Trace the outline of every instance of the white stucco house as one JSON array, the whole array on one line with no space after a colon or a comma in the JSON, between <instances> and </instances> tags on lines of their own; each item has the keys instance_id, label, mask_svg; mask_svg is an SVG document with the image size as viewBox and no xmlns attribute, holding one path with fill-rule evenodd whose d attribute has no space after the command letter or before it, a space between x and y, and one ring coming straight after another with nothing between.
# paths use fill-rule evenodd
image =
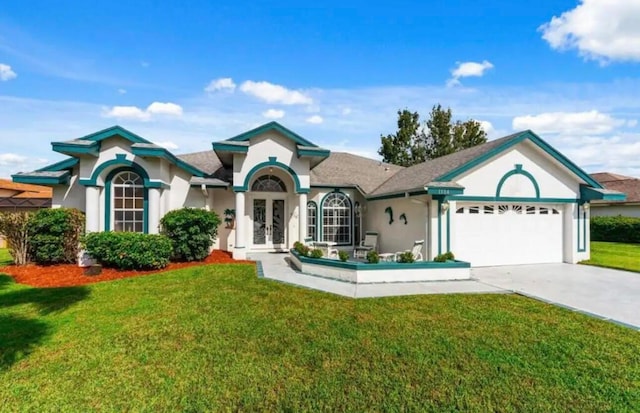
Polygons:
<instances>
[{"instance_id":1,"label":"white stucco house","mask_svg":"<svg viewBox=\"0 0 640 413\"><path fill-rule=\"evenodd\" d=\"M121 127L116 126L76 139L52 143L53 150L70 158L36 171L14 174L13 181L51 186L53 190L53 207L76 207L86 212L86 231L126 231L157 232L160 218L168 211L185 206L214 210L222 217L226 209L235 209L235 227L220 229L216 247L233 253L234 258L243 258L252 251L289 249L295 241L309 238L336 243L339 248L354 248L367 230L379 233L378 252L406 251L417 240L425 240L423 256L426 261L447 250L475 266L565 262L572 263L589 258L589 206L591 201L624 199L624 194L603 188L598 182L531 131L523 131L473 148L407 168L387 164L351 154L326 150L274 121L226 140L212 143L212 150L182 155L176 155Z\"/></svg>"}]
</instances>

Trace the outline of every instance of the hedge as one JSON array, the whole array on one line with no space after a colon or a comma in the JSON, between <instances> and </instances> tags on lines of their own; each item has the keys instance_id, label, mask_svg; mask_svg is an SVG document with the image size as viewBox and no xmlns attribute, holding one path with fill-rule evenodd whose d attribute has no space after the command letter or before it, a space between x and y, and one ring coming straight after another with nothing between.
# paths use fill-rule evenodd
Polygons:
<instances>
[{"instance_id":1,"label":"hedge","mask_svg":"<svg viewBox=\"0 0 640 413\"><path fill-rule=\"evenodd\" d=\"M217 236L217 232L220 221L218 215L214 212L201 209L191 208L184 208L168 212L161 220L160 224L161 228L160 232L171 240L173 251L172 260L177 261L200 261L205 259L209 255L211 247Z\"/></svg>"},{"instance_id":2,"label":"hedge","mask_svg":"<svg viewBox=\"0 0 640 413\"><path fill-rule=\"evenodd\" d=\"M613 216L603 217L591 217L590 223L591 237L591 241L601 241L627 243L640 243L640 218L627 217L621 216Z\"/></svg>"},{"instance_id":3,"label":"hedge","mask_svg":"<svg viewBox=\"0 0 640 413\"><path fill-rule=\"evenodd\" d=\"M76 262L78 256L80 237L83 232L84 222L84 215L81 211L71 208L56 208L52 209L42 209L36 212L31 218L28 225L29 239L29 254L32 260L39 264L44 265Z\"/></svg>"},{"instance_id":4,"label":"hedge","mask_svg":"<svg viewBox=\"0 0 640 413\"><path fill-rule=\"evenodd\" d=\"M132 232L96 232L87 234L84 238L83 242L87 252L103 266L125 270L141 270L160 269L166 267L169 263L172 251L171 240L162 235L136 233Z\"/></svg>"}]
</instances>

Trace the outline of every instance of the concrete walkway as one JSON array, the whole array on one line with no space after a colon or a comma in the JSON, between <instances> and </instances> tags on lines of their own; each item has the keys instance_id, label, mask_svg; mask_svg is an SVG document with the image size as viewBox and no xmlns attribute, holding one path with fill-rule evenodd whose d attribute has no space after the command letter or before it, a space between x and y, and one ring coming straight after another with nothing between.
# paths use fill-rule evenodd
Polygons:
<instances>
[{"instance_id":1,"label":"concrete walkway","mask_svg":"<svg viewBox=\"0 0 640 413\"><path fill-rule=\"evenodd\" d=\"M248 258L259 262L258 266L259 272L265 278L340 295L345 297L360 298L429 294L472 293L503 293L508 292L501 288L484 284L474 280L392 283L357 284L304 274L297 271L290 266L288 260L288 253L251 253Z\"/></svg>"},{"instance_id":2,"label":"concrete walkway","mask_svg":"<svg viewBox=\"0 0 640 413\"><path fill-rule=\"evenodd\" d=\"M640 329L640 274L585 265L559 264L545 264L543 265L530 265L472 268L472 277L484 283L519 293L544 301L577 310L601 318L623 324L635 329Z\"/></svg>"}]
</instances>

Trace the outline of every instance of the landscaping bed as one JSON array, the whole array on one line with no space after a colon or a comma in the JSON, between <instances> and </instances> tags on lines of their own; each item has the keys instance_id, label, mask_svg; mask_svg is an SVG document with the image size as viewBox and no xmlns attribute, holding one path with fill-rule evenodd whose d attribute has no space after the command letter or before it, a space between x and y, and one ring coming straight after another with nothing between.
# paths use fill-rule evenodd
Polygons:
<instances>
[{"instance_id":1,"label":"landscaping bed","mask_svg":"<svg viewBox=\"0 0 640 413\"><path fill-rule=\"evenodd\" d=\"M32 264L22 266L8 265L0 268L0 273L11 275L18 283L38 287L66 287L82 285L105 281L163 272L184 268L207 264L254 263L250 261L238 261L233 259L230 253L218 250L214 250L204 261L199 261L171 263L163 269L144 271L123 271L103 267L101 275L91 276L84 275L84 268L80 267L75 264L68 264L44 266Z\"/></svg>"}]
</instances>

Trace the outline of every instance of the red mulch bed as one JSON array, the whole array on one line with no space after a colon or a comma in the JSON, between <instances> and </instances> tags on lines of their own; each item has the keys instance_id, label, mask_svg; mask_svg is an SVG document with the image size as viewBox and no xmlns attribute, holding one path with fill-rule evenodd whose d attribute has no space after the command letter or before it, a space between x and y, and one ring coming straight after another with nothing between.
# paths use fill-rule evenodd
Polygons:
<instances>
[{"instance_id":1,"label":"red mulch bed","mask_svg":"<svg viewBox=\"0 0 640 413\"><path fill-rule=\"evenodd\" d=\"M230 253L218 250L214 250L204 261L181 263L171 263L165 268L160 270L144 271L123 271L107 268L103 268L102 273L97 276L87 276L83 274L84 269L74 264L70 264L47 266L40 266L31 264L24 266L11 266L0 267L0 273L8 274L14 278L17 283L25 284L35 287L65 287L82 285L137 276L159 273L184 268L209 264L226 264L230 263L251 264L255 263L252 261L246 261L234 260Z\"/></svg>"}]
</instances>

